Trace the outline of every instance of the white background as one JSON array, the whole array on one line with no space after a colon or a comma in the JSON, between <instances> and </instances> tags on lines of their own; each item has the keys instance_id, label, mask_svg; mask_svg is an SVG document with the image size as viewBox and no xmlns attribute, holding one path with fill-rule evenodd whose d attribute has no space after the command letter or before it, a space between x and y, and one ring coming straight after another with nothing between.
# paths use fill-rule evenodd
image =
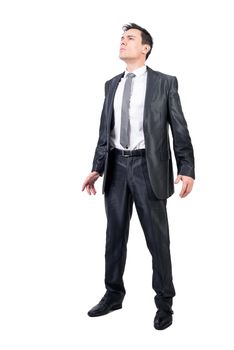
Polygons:
<instances>
[{"instance_id":1,"label":"white background","mask_svg":"<svg viewBox=\"0 0 234 350\"><path fill-rule=\"evenodd\" d=\"M233 349L233 300L234 296L233 275L233 137L233 46L231 1L121 1L44 1L2 1L0 9L0 82L1 86L0 165L1 236L0 249L0 350L17 349L43 350L78 349L182 349ZM128 22L135 22L149 30L154 39L153 51L147 63L153 69L177 76L183 110L188 123L195 151L197 177L193 193L182 201L179 196L180 184L176 188L176 193L168 202L174 282L177 294L174 300L174 324L166 330L159 332L152 327L155 313L154 292L151 287L151 259L135 211L132 219L125 276L126 294L123 309L99 318L89 318L86 313L103 295L105 220L103 197L101 193L101 180L97 183L98 194L92 198L81 192L82 183L90 171L98 133L99 121L104 95L104 82L124 70L125 65L117 58L122 25Z\"/></svg>"}]
</instances>

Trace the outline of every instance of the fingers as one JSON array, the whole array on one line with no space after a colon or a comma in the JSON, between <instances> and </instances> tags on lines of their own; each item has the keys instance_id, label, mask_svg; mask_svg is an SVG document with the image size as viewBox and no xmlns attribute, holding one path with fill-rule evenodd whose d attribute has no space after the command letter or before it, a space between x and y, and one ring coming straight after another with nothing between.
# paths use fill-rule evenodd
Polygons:
<instances>
[{"instance_id":1,"label":"fingers","mask_svg":"<svg viewBox=\"0 0 234 350\"><path fill-rule=\"evenodd\" d=\"M82 187L82 191L86 190L89 195L93 194L94 195L96 194L96 190L94 184L97 179L98 179L99 175L100 174L95 173L91 173L86 179Z\"/></svg>"},{"instance_id":2,"label":"fingers","mask_svg":"<svg viewBox=\"0 0 234 350\"><path fill-rule=\"evenodd\" d=\"M91 184L90 187L90 194L96 195L94 194L96 194L96 190L94 184Z\"/></svg>"},{"instance_id":3,"label":"fingers","mask_svg":"<svg viewBox=\"0 0 234 350\"><path fill-rule=\"evenodd\" d=\"M92 195L96 195L96 190L94 184L95 183L87 182L89 183L84 183L82 189L83 192L85 188L86 190L89 195L94 194Z\"/></svg>"},{"instance_id":4,"label":"fingers","mask_svg":"<svg viewBox=\"0 0 234 350\"><path fill-rule=\"evenodd\" d=\"M186 184L186 187L182 197L183 199L185 197L192 191L193 183L190 182Z\"/></svg>"},{"instance_id":5,"label":"fingers","mask_svg":"<svg viewBox=\"0 0 234 350\"><path fill-rule=\"evenodd\" d=\"M188 182L184 181L183 184L180 194L181 199L182 198L185 198L192 190L193 184L192 182Z\"/></svg>"},{"instance_id":6,"label":"fingers","mask_svg":"<svg viewBox=\"0 0 234 350\"><path fill-rule=\"evenodd\" d=\"M86 179L82 186L82 191L86 190L85 189L85 187L87 191L87 187L89 183L87 179Z\"/></svg>"},{"instance_id":7,"label":"fingers","mask_svg":"<svg viewBox=\"0 0 234 350\"><path fill-rule=\"evenodd\" d=\"M178 195L182 198L186 197L188 194L187 190L188 186L186 183L183 183L183 184L180 194Z\"/></svg>"},{"instance_id":8,"label":"fingers","mask_svg":"<svg viewBox=\"0 0 234 350\"><path fill-rule=\"evenodd\" d=\"M86 187L85 187L88 194L91 195L90 184L87 184Z\"/></svg>"},{"instance_id":9,"label":"fingers","mask_svg":"<svg viewBox=\"0 0 234 350\"><path fill-rule=\"evenodd\" d=\"M185 198L192 190L193 186L193 182L194 182L193 178L186 176L178 175L175 182L177 185L181 179L182 183L183 182L182 188L180 194L178 195L182 198Z\"/></svg>"}]
</instances>

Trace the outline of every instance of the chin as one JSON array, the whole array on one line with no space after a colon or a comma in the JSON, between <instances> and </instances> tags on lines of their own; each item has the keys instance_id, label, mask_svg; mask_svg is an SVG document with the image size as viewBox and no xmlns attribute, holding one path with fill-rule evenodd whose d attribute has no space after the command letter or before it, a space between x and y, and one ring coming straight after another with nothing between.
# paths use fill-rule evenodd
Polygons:
<instances>
[{"instance_id":1,"label":"chin","mask_svg":"<svg viewBox=\"0 0 234 350\"><path fill-rule=\"evenodd\" d=\"M125 62L126 62L126 58L125 58L121 56L119 56L119 59Z\"/></svg>"},{"instance_id":2,"label":"chin","mask_svg":"<svg viewBox=\"0 0 234 350\"><path fill-rule=\"evenodd\" d=\"M120 53L119 56L120 59L126 59L126 56L124 54Z\"/></svg>"}]
</instances>

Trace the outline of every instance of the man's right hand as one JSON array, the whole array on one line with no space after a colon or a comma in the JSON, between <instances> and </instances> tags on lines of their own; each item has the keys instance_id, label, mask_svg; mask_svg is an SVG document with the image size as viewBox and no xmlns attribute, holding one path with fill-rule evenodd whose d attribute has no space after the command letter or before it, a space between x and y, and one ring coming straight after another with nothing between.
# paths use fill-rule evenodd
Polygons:
<instances>
[{"instance_id":1,"label":"man's right hand","mask_svg":"<svg viewBox=\"0 0 234 350\"><path fill-rule=\"evenodd\" d=\"M92 194L94 195L96 194L96 190L94 184L99 177L101 175L98 172L94 171L95 172L91 172L85 180L83 185L82 187L82 191L86 190L90 196Z\"/></svg>"}]
</instances>

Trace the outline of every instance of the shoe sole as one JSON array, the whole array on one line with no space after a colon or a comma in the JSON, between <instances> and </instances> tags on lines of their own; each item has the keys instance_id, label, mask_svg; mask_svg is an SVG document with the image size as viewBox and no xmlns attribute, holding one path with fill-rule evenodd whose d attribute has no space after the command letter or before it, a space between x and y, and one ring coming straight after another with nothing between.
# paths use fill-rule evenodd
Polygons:
<instances>
[{"instance_id":1,"label":"shoe sole","mask_svg":"<svg viewBox=\"0 0 234 350\"><path fill-rule=\"evenodd\" d=\"M167 324L166 324L162 327L158 327L154 325L154 328L158 330L163 330L167 328L172 325L172 321L170 322Z\"/></svg>"}]
</instances>

